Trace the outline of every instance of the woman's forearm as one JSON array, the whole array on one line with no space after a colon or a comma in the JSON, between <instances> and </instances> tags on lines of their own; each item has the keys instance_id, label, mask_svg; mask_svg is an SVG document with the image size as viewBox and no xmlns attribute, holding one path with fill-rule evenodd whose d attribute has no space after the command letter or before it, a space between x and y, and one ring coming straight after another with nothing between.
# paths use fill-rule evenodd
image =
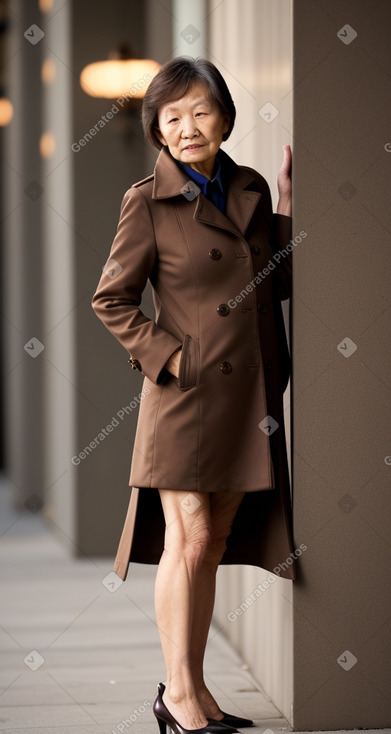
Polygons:
<instances>
[{"instance_id":1,"label":"woman's forearm","mask_svg":"<svg viewBox=\"0 0 391 734\"><path fill-rule=\"evenodd\" d=\"M279 201L278 201L276 213L281 214L287 216L292 216L292 201L291 197L280 197Z\"/></svg>"}]
</instances>

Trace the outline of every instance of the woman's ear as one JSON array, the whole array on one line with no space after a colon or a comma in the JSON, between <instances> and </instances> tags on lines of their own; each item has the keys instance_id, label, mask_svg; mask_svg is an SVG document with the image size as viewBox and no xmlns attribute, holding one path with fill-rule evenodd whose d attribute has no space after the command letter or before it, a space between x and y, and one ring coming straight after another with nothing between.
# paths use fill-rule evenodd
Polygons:
<instances>
[{"instance_id":1,"label":"woman's ear","mask_svg":"<svg viewBox=\"0 0 391 734\"><path fill-rule=\"evenodd\" d=\"M156 136L163 146L167 145L167 143L165 139L161 133L160 128L157 127L157 126L153 129L155 130L155 134Z\"/></svg>"},{"instance_id":2,"label":"woman's ear","mask_svg":"<svg viewBox=\"0 0 391 734\"><path fill-rule=\"evenodd\" d=\"M224 116L223 121L224 119L223 126L223 130L224 134L228 132L230 124L230 119L231 121L230 115L227 113L225 113Z\"/></svg>"}]
</instances>

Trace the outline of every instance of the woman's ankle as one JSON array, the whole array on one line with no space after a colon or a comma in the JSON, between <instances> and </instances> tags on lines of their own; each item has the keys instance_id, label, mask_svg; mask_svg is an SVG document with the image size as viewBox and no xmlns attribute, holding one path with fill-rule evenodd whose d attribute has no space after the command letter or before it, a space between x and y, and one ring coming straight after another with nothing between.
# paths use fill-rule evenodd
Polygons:
<instances>
[{"instance_id":1,"label":"woman's ankle","mask_svg":"<svg viewBox=\"0 0 391 734\"><path fill-rule=\"evenodd\" d=\"M166 687L166 692L169 699L172 703L176 704L180 704L196 698L196 692L193 684L185 684L171 683L167 682Z\"/></svg>"},{"instance_id":2,"label":"woman's ankle","mask_svg":"<svg viewBox=\"0 0 391 734\"><path fill-rule=\"evenodd\" d=\"M198 696L199 697L206 698L211 697L210 691L209 690L204 682L195 682L195 690Z\"/></svg>"}]
</instances>

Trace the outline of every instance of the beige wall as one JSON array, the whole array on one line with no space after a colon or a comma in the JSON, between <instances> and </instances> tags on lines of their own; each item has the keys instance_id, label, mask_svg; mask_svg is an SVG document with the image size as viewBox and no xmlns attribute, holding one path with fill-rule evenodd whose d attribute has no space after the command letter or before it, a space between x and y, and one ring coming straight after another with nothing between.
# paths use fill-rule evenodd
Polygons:
<instances>
[{"instance_id":1,"label":"beige wall","mask_svg":"<svg viewBox=\"0 0 391 734\"><path fill-rule=\"evenodd\" d=\"M390 123L390 55L391 3L380 3L301 0L294 4L294 222L308 232L307 240L294 251L293 348L293 460L295 540L309 545L301 561L302 578L293 584L294 620L294 729L329 729L387 727L391 725L390 544L391 492L390 453L391 396L390 345L391 318ZM348 23L358 35L350 44L343 43L336 34ZM347 337L358 347L350 356L347 346ZM355 656L357 663L347 671Z\"/></svg>"},{"instance_id":2,"label":"beige wall","mask_svg":"<svg viewBox=\"0 0 391 734\"><path fill-rule=\"evenodd\" d=\"M223 147L238 163L254 167L264 175L270 186L275 210L278 198L276 179L282 159L282 145L291 142L291 4L289 0L248 0L244 3L234 0L227 0L223 3L213 0L209 5L209 58L217 65L227 82L237 109L237 120L231 137ZM292 609L292 582L279 578L243 615L232 622L228 620L228 613L237 608L269 574L264 570L248 566L219 568L215 617L274 703L286 717L290 718L293 696L292 659L293 648ZM258 113L266 102L271 102L279 113L272 122L266 122ZM288 387L285 396L285 420L289 452L290 416Z\"/></svg>"}]
</instances>

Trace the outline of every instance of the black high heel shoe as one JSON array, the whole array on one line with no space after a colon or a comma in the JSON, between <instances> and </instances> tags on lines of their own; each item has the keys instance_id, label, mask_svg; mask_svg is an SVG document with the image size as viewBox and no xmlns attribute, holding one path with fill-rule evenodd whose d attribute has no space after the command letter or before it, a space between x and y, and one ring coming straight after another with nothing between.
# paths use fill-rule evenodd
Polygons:
<instances>
[{"instance_id":1,"label":"black high heel shoe","mask_svg":"<svg viewBox=\"0 0 391 734\"><path fill-rule=\"evenodd\" d=\"M217 720L208 719L208 721L213 721L213 723L217 723L221 724L222 723L226 726L236 727L240 728L244 728L254 726L254 722L252 720L240 717L223 712L223 719Z\"/></svg>"},{"instance_id":2,"label":"black high heel shoe","mask_svg":"<svg viewBox=\"0 0 391 734\"><path fill-rule=\"evenodd\" d=\"M157 685L158 694L153 705L153 711L158 723L161 734L234 734L237 729L222 722L209 719L207 726L196 729L188 730L179 724L169 712L162 698L166 686L162 682Z\"/></svg>"}]
</instances>

